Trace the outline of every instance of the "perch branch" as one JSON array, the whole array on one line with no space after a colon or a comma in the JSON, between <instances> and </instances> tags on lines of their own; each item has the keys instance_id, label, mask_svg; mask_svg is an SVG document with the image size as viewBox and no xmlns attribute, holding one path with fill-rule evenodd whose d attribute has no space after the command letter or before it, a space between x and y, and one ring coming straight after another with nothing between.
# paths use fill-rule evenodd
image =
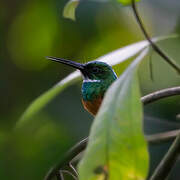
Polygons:
<instances>
[{"instance_id":1,"label":"perch branch","mask_svg":"<svg viewBox=\"0 0 180 180\"><path fill-rule=\"evenodd\" d=\"M148 41L152 47L164 60L178 72L179 75L180 73L180 68L178 64L164 52L163 53L162 49L153 42L147 32L139 15L138 10L137 11L135 0L132 0L132 6L133 12L135 16L136 20L139 25L139 26L145 37Z\"/></svg>"},{"instance_id":2,"label":"perch branch","mask_svg":"<svg viewBox=\"0 0 180 180\"><path fill-rule=\"evenodd\" d=\"M172 87L174 88L169 88L157 91L153 93L147 95L141 98L141 102L142 101L144 105L146 105L150 103L154 102L163 98L177 95L180 95L180 87Z\"/></svg>"}]
</instances>

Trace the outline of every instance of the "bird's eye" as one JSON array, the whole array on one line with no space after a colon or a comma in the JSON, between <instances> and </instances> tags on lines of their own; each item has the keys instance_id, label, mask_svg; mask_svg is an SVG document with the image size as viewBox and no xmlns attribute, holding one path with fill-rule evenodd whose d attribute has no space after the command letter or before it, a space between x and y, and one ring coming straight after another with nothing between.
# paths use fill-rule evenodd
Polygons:
<instances>
[{"instance_id":1,"label":"bird's eye","mask_svg":"<svg viewBox=\"0 0 180 180\"><path fill-rule=\"evenodd\" d=\"M93 73L99 73L100 71L100 69L96 67L95 67L92 69Z\"/></svg>"}]
</instances>

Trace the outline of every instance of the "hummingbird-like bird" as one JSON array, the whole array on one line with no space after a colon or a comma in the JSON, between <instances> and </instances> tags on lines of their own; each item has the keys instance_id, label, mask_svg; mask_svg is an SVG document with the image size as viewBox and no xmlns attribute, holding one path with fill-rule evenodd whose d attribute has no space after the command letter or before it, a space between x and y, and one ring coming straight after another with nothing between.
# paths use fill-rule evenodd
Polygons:
<instances>
[{"instance_id":1,"label":"hummingbird-like bird","mask_svg":"<svg viewBox=\"0 0 180 180\"><path fill-rule=\"evenodd\" d=\"M108 88L117 78L117 76L112 67L107 64L103 62L97 61L92 61L84 64L78 63L73 61L60 58L52 57L47 57L47 59L70 66L77 69L81 72L83 78L82 89L82 103L84 107L87 111L93 115L96 115L103 99L105 93Z\"/></svg>"}]
</instances>

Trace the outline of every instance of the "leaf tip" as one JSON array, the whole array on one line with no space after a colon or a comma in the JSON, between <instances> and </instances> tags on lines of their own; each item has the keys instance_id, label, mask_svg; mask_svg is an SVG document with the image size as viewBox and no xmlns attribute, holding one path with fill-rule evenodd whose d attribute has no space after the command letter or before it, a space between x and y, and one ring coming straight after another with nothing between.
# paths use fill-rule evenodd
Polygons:
<instances>
[{"instance_id":1,"label":"leaf tip","mask_svg":"<svg viewBox=\"0 0 180 180\"><path fill-rule=\"evenodd\" d=\"M70 19L74 21L76 20L75 12L77 7L79 4L79 0L70 0L65 6L63 12L63 17Z\"/></svg>"},{"instance_id":2,"label":"leaf tip","mask_svg":"<svg viewBox=\"0 0 180 180\"><path fill-rule=\"evenodd\" d=\"M132 0L119 0L117 1L121 3L121 4L126 6L127 5L131 5L132 4ZM135 0L135 2L139 2L141 0Z\"/></svg>"}]
</instances>

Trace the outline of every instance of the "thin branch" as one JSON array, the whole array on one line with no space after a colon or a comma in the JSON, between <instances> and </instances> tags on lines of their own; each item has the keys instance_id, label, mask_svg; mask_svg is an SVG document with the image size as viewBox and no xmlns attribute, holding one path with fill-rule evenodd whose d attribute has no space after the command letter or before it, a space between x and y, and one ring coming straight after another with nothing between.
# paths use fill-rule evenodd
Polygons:
<instances>
[{"instance_id":1,"label":"thin branch","mask_svg":"<svg viewBox=\"0 0 180 180\"><path fill-rule=\"evenodd\" d=\"M56 176L58 171L63 167L69 165L69 162L73 159L84 150L85 150L88 140L88 138L85 138L77 144L67 153L62 161L54 167L50 169L44 180L50 180L55 176ZM144 105L151 103L163 98L172 96L176 95L180 95L180 87L175 87L173 88L169 88L152 93L141 98L142 103L144 103ZM170 131L162 133L160 133L152 135L147 135L146 137L148 142L153 144L158 143L164 142L175 138L179 132L178 130L173 130L175 131Z\"/></svg>"},{"instance_id":2,"label":"thin branch","mask_svg":"<svg viewBox=\"0 0 180 180\"><path fill-rule=\"evenodd\" d=\"M78 177L78 173L74 167L73 166L71 162L70 161L69 166L72 170L76 176L77 177Z\"/></svg>"},{"instance_id":3,"label":"thin branch","mask_svg":"<svg viewBox=\"0 0 180 180\"><path fill-rule=\"evenodd\" d=\"M144 26L137 10L135 0L132 0L132 7L136 20L139 25L139 26L145 37L149 42L154 50L170 65L178 72L179 75L180 73L180 68L178 64L164 52L152 41L146 30Z\"/></svg>"},{"instance_id":4,"label":"thin branch","mask_svg":"<svg viewBox=\"0 0 180 180\"><path fill-rule=\"evenodd\" d=\"M166 97L172 97L170 96L180 95L180 87L172 87L174 88L169 88L158 91L155 92L147 95L141 98L141 100L145 106L146 105L148 104L156 101Z\"/></svg>"},{"instance_id":5,"label":"thin branch","mask_svg":"<svg viewBox=\"0 0 180 180\"><path fill-rule=\"evenodd\" d=\"M147 135L145 136L148 143L153 144L157 144L171 140L175 139L176 138L179 133L180 135L180 130L171 130L173 131L169 131L155 134L151 135Z\"/></svg>"},{"instance_id":6,"label":"thin branch","mask_svg":"<svg viewBox=\"0 0 180 180\"><path fill-rule=\"evenodd\" d=\"M64 180L64 177L62 171L60 169L59 176L57 175L56 174L57 180Z\"/></svg>"},{"instance_id":7,"label":"thin branch","mask_svg":"<svg viewBox=\"0 0 180 180\"><path fill-rule=\"evenodd\" d=\"M155 170L153 174L150 179L151 180L165 180L168 176L173 167L179 156L180 152L180 133L176 138L175 140L169 149L165 156L161 161L157 168Z\"/></svg>"}]
</instances>

